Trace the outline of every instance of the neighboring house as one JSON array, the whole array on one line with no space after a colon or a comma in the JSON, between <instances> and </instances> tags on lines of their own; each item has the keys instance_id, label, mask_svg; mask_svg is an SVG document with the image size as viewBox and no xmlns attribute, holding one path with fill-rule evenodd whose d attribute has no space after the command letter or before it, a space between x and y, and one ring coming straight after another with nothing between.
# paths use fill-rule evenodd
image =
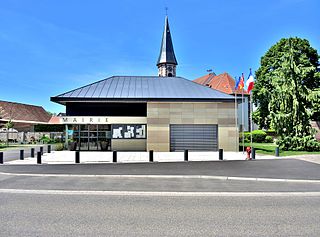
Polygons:
<instances>
[{"instance_id":1,"label":"neighboring house","mask_svg":"<svg viewBox=\"0 0 320 237\"><path fill-rule=\"evenodd\" d=\"M194 80L193 81L197 83L211 88L219 91L233 96L237 95L237 99L242 97L242 91L238 89L239 90L235 90L235 80L226 72L219 75L217 75L214 73L210 73ZM238 103L237 118L238 116L238 125L241 132L241 130L242 124L244 124L244 128L245 132L250 130L250 126L249 121L250 121L249 104L249 95L245 89L244 91L244 119L242 119L242 103Z\"/></svg>"},{"instance_id":2,"label":"neighboring house","mask_svg":"<svg viewBox=\"0 0 320 237\"><path fill-rule=\"evenodd\" d=\"M0 101L0 127L4 127L7 122L11 120L14 124L14 128L20 132L22 131L27 132L34 130L34 125L41 124L48 124L49 120L51 119L51 115L44 110L43 107L39 106L25 104L13 102L4 101Z\"/></svg>"}]
</instances>

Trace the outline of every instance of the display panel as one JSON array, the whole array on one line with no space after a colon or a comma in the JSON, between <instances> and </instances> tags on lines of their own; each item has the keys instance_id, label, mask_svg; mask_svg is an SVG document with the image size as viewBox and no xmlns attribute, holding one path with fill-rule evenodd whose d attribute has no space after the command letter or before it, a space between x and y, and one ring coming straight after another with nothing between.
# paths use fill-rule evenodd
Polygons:
<instances>
[{"instance_id":1,"label":"display panel","mask_svg":"<svg viewBox=\"0 0 320 237\"><path fill-rule=\"evenodd\" d=\"M148 127L144 124L113 124L112 127L112 139L146 139L146 127Z\"/></svg>"}]
</instances>

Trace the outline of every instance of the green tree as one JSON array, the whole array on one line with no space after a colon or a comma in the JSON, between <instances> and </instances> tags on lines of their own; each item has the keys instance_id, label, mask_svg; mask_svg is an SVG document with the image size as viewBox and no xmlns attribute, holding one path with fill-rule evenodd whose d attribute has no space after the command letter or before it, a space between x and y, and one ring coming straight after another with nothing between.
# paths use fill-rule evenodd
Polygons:
<instances>
[{"instance_id":1,"label":"green tree","mask_svg":"<svg viewBox=\"0 0 320 237\"><path fill-rule=\"evenodd\" d=\"M8 147L9 145L9 129L14 127L14 125L12 121L11 122L11 118L5 125L6 131L6 143Z\"/></svg>"},{"instance_id":2,"label":"green tree","mask_svg":"<svg viewBox=\"0 0 320 237\"><path fill-rule=\"evenodd\" d=\"M269 73L270 79L270 83L272 87L272 92L269 96L270 102L269 100L268 108L270 112L270 121L271 125L279 136L278 144L285 150L320 150L320 143L317 142L314 137L314 131L310 124L310 120L315 111L313 105L316 101L317 97L314 92L310 89L312 82L314 87L316 83L308 79L310 75L314 75L316 68L311 62L307 55L301 52L295 45L297 43L296 38L289 38L284 48L286 50L279 59L279 67L274 69Z\"/></svg>"},{"instance_id":3,"label":"green tree","mask_svg":"<svg viewBox=\"0 0 320 237\"><path fill-rule=\"evenodd\" d=\"M303 74L299 74L300 83L305 89L312 90L316 88L320 88L320 74L317 70L319 56L316 50L310 46L308 40L297 38L290 38L286 39L282 39L270 48L267 52L261 59L261 66L256 72L256 77L255 88L253 91L253 100L258 109L253 114L254 122L258 124L260 128L266 128L264 129L272 128L269 105L273 96L278 92L275 88L275 84L277 84L279 76L279 71L285 72L284 71L288 70L284 62L285 57L289 52L294 53L294 57L293 59L298 68L303 71ZM311 117L315 118L319 116L319 111L313 111ZM310 101L306 104L307 108L312 108Z\"/></svg>"},{"instance_id":4,"label":"green tree","mask_svg":"<svg viewBox=\"0 0 320 237\"><path fill-rule=\"evenodd\" d=\"M6 128L9 129L14 127L14 125L12 121L10 119L5 125Z\"/></svg>"}]
</instances>

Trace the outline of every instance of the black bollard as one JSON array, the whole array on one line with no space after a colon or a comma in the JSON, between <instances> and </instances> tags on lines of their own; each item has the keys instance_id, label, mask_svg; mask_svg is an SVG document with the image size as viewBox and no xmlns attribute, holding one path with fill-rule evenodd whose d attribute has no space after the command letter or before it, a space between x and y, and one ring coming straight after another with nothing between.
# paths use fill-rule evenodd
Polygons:
<instances>
[{"instance_id":1,"label":"black bollard","mask_svg":"<svg viewBox=\"0 0 320 237\"><path fill-rule=\"evenodd\" d=\"M42 156L43 154L43 147L41 145L40 150Z\"/></svg>"},{"instance_id":2,"label":"black bollard","mask_svg":"<svg viewBox=\"0 0 320 237\"><path fill-rule=\"evenodd\" d=\"M51 145L48 145L47 149L47 153L51 153Z\"/></svg>"},{"instance_id":3,"label":"black bollard","mask_svg":"<svg viewBox=\"0 0 320 237\"><path fill-rule=\"evenodd\" d=\"M31 157L34 158L35 156L35 148L31 148Z\"/></svg>"},{"instance_id":4,"label":"black bollard","mask_svg":"<svg viewBox=\"0 0 320 237\"><path fill-rule=\"evenodd\" d=\"M150 150L149 153L149 162L153 162L154 158L153 160L153 150Z\"/></svg>"},{"instance_id":5,"label":"black bollard","mask_svg":"<svg viewBox=\"0 0 320 237\"><path fill-rule=\"evenodd\" d=\"M75 154L75 163L80 163L80 151L76 151Z\"/></svg>"},{"instance_id":6,"label":"black bollard","mask_svg":"<svg viewBox=\"0 0 320 237\"><path fill-rule=\"evenodd\" d=\"M37 164L41 164L42 163L41 160L41 151L40 151L38 152L37 153Z\"/></svg>"},{"instance_id":7,"label":"black bollard","mask_svg":"<svg viewBox=\"0 0 320 237\"><path fill-rule=\"evenodd\" d=\"M185 150L184 153L184 161L188 161L188 150Z\"/></svg>"},{"instance_id":8,"label":"black bollard","mask_svg":"<svg viewBox=\"0 0 320 237\"><path fill-rule=\"evenodd\" d=\"M219 160L223 160L223 149L219 149Z\"/></svg>"},{"instance_id":9,"label":"black bollard","mask_svg":"<svg viewBox=\"0 0 320 237\"><path fill-rule=\"evenodd\" d=\"M256 148L252 147L252 160L256 159L255 158L255 149Z\"/></svg>"},{"instance_id":10,"label":"black bollard","mask_svg":"<svg viewBox=\"0 0 320 237\"><path fill-rule=\"evenodd\" d=\"M0 164L3 164L3 152L0 152Z\"/></svg>"},{"instance_id":11,"label":"black bollard","mask_svg":"<svg viewBox=\"0 0 320 237\"><path fill-rule=\"evenodd\" d=\"M279 157L279 147L276 147L275 150L275 156L278 157Z\"/></svg>"},{"instance_id":12,"label":"black bollard","mask_svg":"<svg viewBox=\"0 0 320 237\"><path fill-rule=\"evenodd\" d=\"M24 160L24 150L20 150L20 160Z\"/></svg>"},{"instance_id":13,"label":"black bollard","mask_svg":"<svg viewBox=\"0 0 320 237\"><path fill-rule=\"evenodd\" d=\"M115 151L117 150L113 151L113 162L116 163L117 163L117 151Z\"/></svg>"}]
</instances>

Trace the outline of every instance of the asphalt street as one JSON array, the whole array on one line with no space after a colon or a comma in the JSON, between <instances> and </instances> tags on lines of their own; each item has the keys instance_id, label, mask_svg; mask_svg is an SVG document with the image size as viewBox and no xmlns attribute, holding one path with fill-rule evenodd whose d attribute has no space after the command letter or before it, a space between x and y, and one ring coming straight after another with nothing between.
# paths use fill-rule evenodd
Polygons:
<instances>
[{"instance_id":1,"label":"asphalt street","mask_svg":"<svg viewBox=\"0 0 320 237\"><path fill-rule=\"evenodd\" d=\"M33 236L162 236L302 236L320 236L319 218L320 214L320 199L316 197L189 197L148 197L104 196L86 195L80 196L62 195L0 194L0 211L1 229L0 236Z\"/></svg>"},{"instance_id":2,"label":"asphalt street","mask_svg":"<svg viewBox=\"0 0 320 237\"><path fill-rule=\"evenodd\" d=\"M127 164L123 163L113 164L67 164L19 165L0 165L0 172L22 173L53 174L70 174L93 175L201 175L224 176L247 177L275 178L290 179L313 179L320 180L320 164L294 159L285 159L281 160L266 160L244 161L223 161L201 162L179 162L157 163L133 163Z\"/></svg>"},{"instance_id":3,"label":"asphalt street","mask_svg":"<svg viewBox=\"0 0 320 237\"><path fill-rule=\"evenodd\" d=\"M277 160L196 162L119 164L26 165L0 165L0 215L1 227L0 236L165 236L320 236L320 183L314 180L320 180L319 164L293 159ZM272 178L268 181L228 180L206 178L198 175L249 177L263 177ZM314 182L301 181L297 182L274 180L279 178L296 179L310 179ZM155 177L142 176L150 174ZM143 175L129 177L129 175Z\"/></svg>"}]
</instances>

